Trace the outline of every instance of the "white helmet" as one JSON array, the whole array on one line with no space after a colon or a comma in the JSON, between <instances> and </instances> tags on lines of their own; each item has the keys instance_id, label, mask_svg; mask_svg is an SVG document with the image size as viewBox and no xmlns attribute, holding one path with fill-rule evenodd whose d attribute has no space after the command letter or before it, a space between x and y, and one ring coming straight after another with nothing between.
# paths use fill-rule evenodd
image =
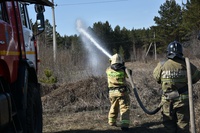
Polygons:
<instances>
[{"instance_id":1,"label":"white helmet","mask_svg":"<svg viewBox=\"0 0 200 133\"><path fill-rule=\"evenodd\" d=\"M118 63L123 64L123 62L122 57L118 54L117 53L113 55L110 59L111 66L113 64L114 64Z\"/></svg>"}]
</instances>

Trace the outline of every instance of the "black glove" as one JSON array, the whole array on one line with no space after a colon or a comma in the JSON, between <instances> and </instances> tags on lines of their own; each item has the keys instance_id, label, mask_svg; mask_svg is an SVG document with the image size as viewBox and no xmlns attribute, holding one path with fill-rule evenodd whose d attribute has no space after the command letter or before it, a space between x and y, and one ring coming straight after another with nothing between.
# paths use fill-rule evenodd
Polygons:
<instances>
[{"instance_id":1,"label":"black glove","mask_svg":"<svg viewBox=\"0 0 200 133\"><path fill-rule=\"evenodd\" d=\"M132 70L128 69L129 74L132 76Z\"/></svg>"}]
</instances>

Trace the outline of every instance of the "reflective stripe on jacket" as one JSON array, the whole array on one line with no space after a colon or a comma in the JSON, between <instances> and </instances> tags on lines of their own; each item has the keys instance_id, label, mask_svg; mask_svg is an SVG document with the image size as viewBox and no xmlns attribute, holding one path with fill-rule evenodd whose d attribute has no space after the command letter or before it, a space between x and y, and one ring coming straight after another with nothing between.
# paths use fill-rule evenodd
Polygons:
<instances>
[{"instance_id":1,"label":"reflective stripe on jacket","mask_svg":"<svg viewBox=\"0 0 200 133\"><path fill-rule=\"evenodd\" d=\"M153 72L153 76L159 84L160 82L162 86L162 88L164 92L168 90L176 90L185 86L187 86L187 75L186 64L184 60L180 59L176 58L178 59L169 59L164 63L159 62L157 66L156 67ZM192 64L191 65L191 69L192 79L193 83L195 83L199 80L200 76L200 73L196 67Z\"/></svg>"},{"instance_id":2,"label":"reflective stripe on jacket","mask_svg":"<svg viewBox=\"0 0 200 133\"><path fill-rule=\"evenodd\" d=\"M118 70L116 71L112 69L109 67L110 68L107 68L106 72L107 76L108 84L109 89L111 87L117 87L124 86L126 81L125 80L125 75L126 75L124 70Z\"/></svg>"}]
</instances>

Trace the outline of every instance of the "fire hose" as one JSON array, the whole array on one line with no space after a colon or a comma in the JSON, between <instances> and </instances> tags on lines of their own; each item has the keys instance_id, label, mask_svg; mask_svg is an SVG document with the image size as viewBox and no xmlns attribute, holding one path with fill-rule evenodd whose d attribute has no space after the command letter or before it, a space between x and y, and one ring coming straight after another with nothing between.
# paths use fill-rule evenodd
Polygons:
<instances>
[{"instance_id":1,"label":"fire hose","mask_svg":"<svg viewBox=\"0 0 200 133\"><path fill-rule=\"evenodd\" d=\"M188 87L189 100L189 104L190 118L191 133L196 133L195 120L195 116L193 115L195 115L194 111L193 98L192 83L191 70L190 66L190 62L188 58L186 57L185 59L187 70ZM160 110L162 106L160 104L155 110L151 111L147 110L144 106L138 94L135 86L133 82L132 75L131 77L130 73L128 69L125 69L126 72L130 81L132 87L134 91L134 94L140 106L143 110L146 113L150 115L154 115L155 114Z\"/></svg>"},{"instance_id":2,"label":"fire hose","mask_svg":"<svg viewBox=\"0 0 200 133\"><path fill-rule=\"evenodd\" d=\"M140 106L143 110L144 112L150 115L154 115L155 114L160 110L162 106L158 106L155 110L151 111L147 110L143 104L137 92L136 88L133 88L134 94Z\"/></svg>"},{"instance_id":3,"label":"fire hose","mask_svg":"<svg viewBox=\"0 0 200 133\"><path fill-rule=\"evenodd\" d=\"M191 71L190 62L188 58L185 58L186 65L187 69L188 85L189 102L190 117L190 123L191 129L191 133L196 133L195 121L195 117L194 114L195 114L194 112L193 99L192 83Z\"/></svg>"},{"instance_id":4,"label":"fire hose","mask_svg":"<svg viewBox=\"0 0 200 133\"><path fill-rule=\"evenodd\" d=\"M130 81L132 87L134 92L134 94L136 98L138 103L145 113L150 114L148 115L153 115L157 113L161 108L162 106L159 105L156 109L151 111L147 109L146 109L141 100L137 92L137 90L134 83L133 84L133 80L128 69L125 69L126 72Z\"/></svg>"}]
</instances>

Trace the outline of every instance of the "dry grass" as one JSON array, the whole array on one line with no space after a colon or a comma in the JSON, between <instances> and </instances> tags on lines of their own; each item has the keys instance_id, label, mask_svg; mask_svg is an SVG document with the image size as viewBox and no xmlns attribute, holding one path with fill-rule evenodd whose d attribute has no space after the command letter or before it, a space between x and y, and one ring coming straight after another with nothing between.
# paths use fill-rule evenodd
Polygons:
<instances>
[{"instance_id":1,"label":"dry grass","mask_svg":"<svg viewBox=\"0 0 200 133\"><path fill-rule=\"evenodd\" d=\"M121 132L118 127L112 127L108 126L107 121L107 116L110 104L108 99L107 82L105 75L105 73L99 76L94 76L92 72L96 70L88 69L84 64L83 56L79 56L82 54L76 54L72 52L74 51L62 50L58 51L58 59L56 62L56 66L52 61L54 56L48 54L53 52L51 48L45 48L40 55L41 61L39 72L39 78L44 77L43 72L47 67L54 71L54 76L58 77L59 83L51 85L49 84L42 84L43 119L44 119L43 124L43 132L48 133L110 133L116 133ZM147 109L152 110L156 108L160 101L160 85L156 83L152 76L152 72L156 65L157 65L157 61L148 61L147 63L143 62L133 62L125 63L127 67L133 70L133 78L138 88L138 92L140 97ZM156 115L149 115L145 114L136 101L133 93L131 93L131 119L130 132L135 133L159 133L164 131L161 121L162 116L159 111ZM197 132L200 132L200 127L199 129L200 121L200 94L199 90L200 86L200 82L194 85L194 102L196 121ZM190 61L200 68L200 64L198 59ZM105 64L105 68L102 68L103 72L106 68L106 63L100 62Z\"/></svg>"}]
</instances>

